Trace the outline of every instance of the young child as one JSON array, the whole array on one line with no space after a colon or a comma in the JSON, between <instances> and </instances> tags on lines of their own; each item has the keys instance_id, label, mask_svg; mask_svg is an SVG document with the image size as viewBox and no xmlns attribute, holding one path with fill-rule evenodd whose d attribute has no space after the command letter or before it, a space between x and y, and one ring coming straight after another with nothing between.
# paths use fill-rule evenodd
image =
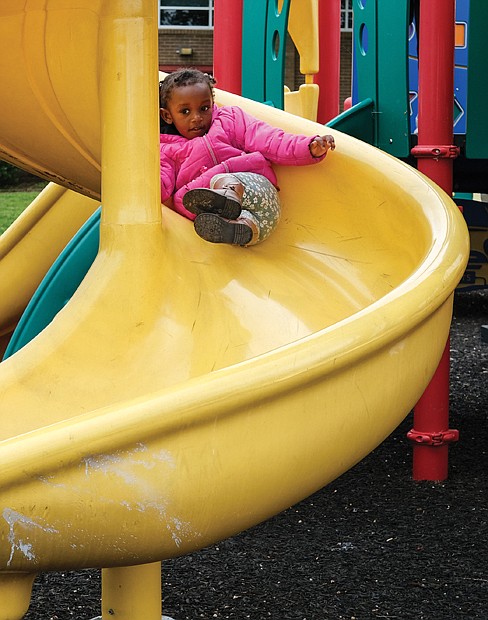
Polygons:
<instances>
[{"instance_id":1,"label":"young child","mask_svg":"<svg viewBox=\"0 0 488 620\"><path fill-rule=\"evenodd\" d=\"M171 204L177 212L194 221L194 228L198 235L209 242L234 244L242 246L254 245L266 239L278 224L280 211L276 177L271 164L294 165L308 165L322 161L329 149L335 150L334 138L330 135L311 137L289 134L249 115L238 107L232 106L217 107L214 103L213 78L195 69L182 69L167 76L160 84L160 106L161 126L160 147L161 201Z\"/></svg>"}]
</instances>

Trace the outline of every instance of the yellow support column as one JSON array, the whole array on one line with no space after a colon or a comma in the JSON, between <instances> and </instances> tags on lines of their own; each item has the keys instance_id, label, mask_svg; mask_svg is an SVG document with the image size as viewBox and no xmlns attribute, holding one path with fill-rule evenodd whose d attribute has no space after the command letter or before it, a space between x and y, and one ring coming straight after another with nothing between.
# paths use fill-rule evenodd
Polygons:
<instances>
[{"instance_id":1,"label":"yellow support column","mask_svg":"<svg viewBox=\"0 0 488 620\"><path fill-rule=\"evenodd\" d=\"M102 166L102 224L120 226L139 224L161 223L159 168L159 135L157 17L157 4L152 0L137 2L130 0L106 0L103 5L100 23L100 83ZM103 229L102 225L101 240L103 248Z\"/></svg>"},{"instance_id":2,"label":"yellow support column","mask_svg":"<svg viewBox=\"0 0 488 620\"><path fill-rule=\"evenodd\" d=\"M102 131L102 211L101 244L102 249L107 228L120 235L121 229L140 229L144 237L159 241L161 216L160 211L157 89L158 85L156 3L152 0L145 0L135 3L131 0L109 0L104 5L101 22L101 61L100 88ZM102 620L161 620L161 562L136 566L110 568L102 570Z\"/></svg>"},{"instance_id":3,"label":"yellow support column","mask_svg":"<svg viewBox=\"0 0 488 620\"><path fill-rule=\"evenodd\" d=\"M0 574L0 620L21 620L27 611L30 603L32 587L36 574L34 573L19 573L4 573Z\"/></svg>"},{"instance_id":4,"label":"yellow support column","mask_svg":"<svg viewBox=\"0 0 488 620\"><path fill-rule=\"evenodd\" d=\"M102 569L102 620L161 620L161 562L136 566Z\"/></svg>"}]
</instances>

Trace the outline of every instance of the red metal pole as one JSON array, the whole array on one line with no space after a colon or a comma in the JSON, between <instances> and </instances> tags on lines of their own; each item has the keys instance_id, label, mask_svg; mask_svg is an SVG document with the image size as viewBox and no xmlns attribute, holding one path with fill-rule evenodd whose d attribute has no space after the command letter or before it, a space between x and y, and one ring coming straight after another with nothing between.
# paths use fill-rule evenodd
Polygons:
<instances>
[{"instance_id":1,"label":"red metal pole","mask_svg":"<svg viewBox=\"0 0 488 620\"><path fill-rule=\"evenodd\" d=\"M242 18L243 0L214 0L214 48L213 52L214 66L214 76L217 81L218 88L237 94L241 94L242 39Z\"/></svg>"},{"instance_id":2,"label":"red metal pole","mask_svg":"<svg viewBox=\"0 0 488 620\"><path fill-rule=\"evenodd\" d=\"M455 22L455 0L422 0L420 8L419 59L419 89L418 146L412 149L412 154L418 158L418 169L431 179L451 196L453 185L453 158L457 156L458 150L453 144L453 117ZM448 443L458 439L458 431L449 429L449 359L450 347L448 341L440 364L432 380L414 410L414 427L407 435L414 442L413 465L413 476L415 480L446 480L448 473Z\"/></svg>"},{"instance_id":3,"label":"red metal pole","mask_svg":"<svg viewBox=\"0 0 488 620\"><path fill-rule=\"evenodd\" d=\"M325 124L339 114L340 80L341 12L341 0L320 0L319 5L319 71L314 77L314 83L318 84L320 89L317 114L318 122Z\"/></svg>"}]
</instances>

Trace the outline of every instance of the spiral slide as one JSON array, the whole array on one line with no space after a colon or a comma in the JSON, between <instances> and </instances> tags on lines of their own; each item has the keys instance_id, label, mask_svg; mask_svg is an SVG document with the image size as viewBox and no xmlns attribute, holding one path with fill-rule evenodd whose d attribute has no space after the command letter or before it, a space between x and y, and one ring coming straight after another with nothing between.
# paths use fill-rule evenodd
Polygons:
<instances>
[{"instance_id":1,"label":"spiral slide","mask_svg":"<svg viewBox=\"0 0 488 620\"><path fill-rule=\"evenodd\" d=\"M0 364L0 480L1 516L0 575L1 619L23 616L34 573L58 569L146 565L201 548L256 524L316 491L359 461L387 437L412 408L433 375L448 336L454 290L468 258L468 233L455 205L441 190L408 166L369 145L335 131L337 149L317 166L277 169L284 213L278 231L263 244L247 249L206 243L195 235L191 223L160 204L158 176L157 48L154 1L108 0L27 0L22 3L6 0L0 6L0 45L10 51L0 55L0 154L88 199L91 212L102 194L99 255L72 298L38 337ZM217 90L218 104L241 104L247 111L291 132L323 133L321 125ZM2 274L2 302L24 295L23 283L10 266ZM2 306L1 324L9 324L14 313ZM73 218L70 198L65 206L66 222Z\"/></svg>"}]
</instances>

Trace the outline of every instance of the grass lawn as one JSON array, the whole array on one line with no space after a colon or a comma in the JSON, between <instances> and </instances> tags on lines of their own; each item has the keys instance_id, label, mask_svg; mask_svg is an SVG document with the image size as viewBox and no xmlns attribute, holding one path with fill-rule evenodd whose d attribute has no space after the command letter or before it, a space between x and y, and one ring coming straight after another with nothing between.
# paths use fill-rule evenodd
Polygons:
<instances>
[{"instance_id":1,"label":"grass lawn","mask_svg":"<svg viewBox=\"0 0 488 620\"><path fill-rule=\"evenodd\" d=\"M41 186L39 190L19 191L0 191L0 234L4 232L8 227L22 212L34 199L42 188Z\"/></svg>"}]
</instances>

